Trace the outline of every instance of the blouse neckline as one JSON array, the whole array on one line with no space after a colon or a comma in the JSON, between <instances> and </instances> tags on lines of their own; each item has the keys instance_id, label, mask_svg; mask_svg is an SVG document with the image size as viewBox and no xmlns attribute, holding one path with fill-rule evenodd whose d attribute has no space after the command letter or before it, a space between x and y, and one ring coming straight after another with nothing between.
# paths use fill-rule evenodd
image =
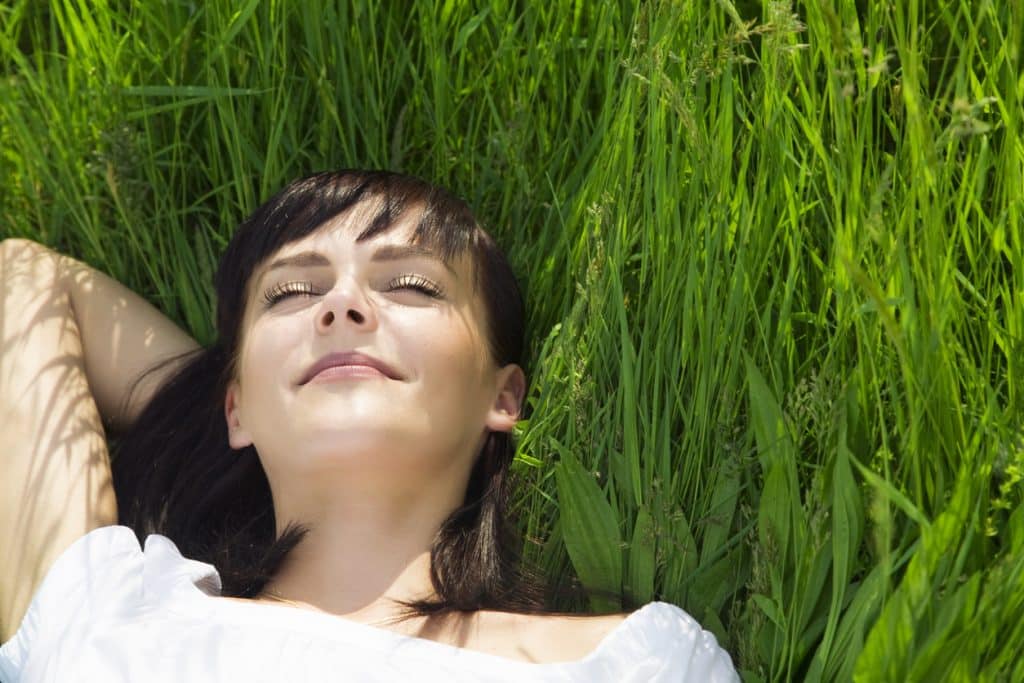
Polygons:
<instances>
[{"instance_id":1,"label":"blouse neckline","mask_svg":"<svg viewBox=\"0 0 1024 683\"><path fill-rule=\"evenodd\" d=\"M393 650L396 646L414 650L426 659L444 659L450 663L457 659L460 666L474 666L490 671L497 667L520 667L528 670L569 668L585 666L590 662L599 658L615 644L640 626L644 614L660 603L649 603L631 613L602 637L596 646L582 658L559 662L530 662L457 646L356 621L325 612L319 612L292 605L228 599L207 592L188 579L183 584L168 608L173 609L186 596L189 602L217 612L220 618L234 620L250 625L264 625L276 628L284 627L320 638L350 642L354 639L368 647L380 650Z\"/></svg>"}]
</instances>

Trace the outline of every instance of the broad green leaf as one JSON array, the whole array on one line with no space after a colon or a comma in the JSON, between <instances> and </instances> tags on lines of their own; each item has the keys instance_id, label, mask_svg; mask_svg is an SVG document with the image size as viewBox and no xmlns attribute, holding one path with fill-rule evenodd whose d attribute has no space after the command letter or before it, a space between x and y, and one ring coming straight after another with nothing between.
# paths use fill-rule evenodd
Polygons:
<instances>
[{"instance_id":1,"label":"broad green leaf","mask_svg":"<svg viewBox=\"0 0 1024 683\"><path fill-rule=\"evenodd\" d=\"M758 448L759 458L764 472L770 472L774 464L781 460L792 460L794 456L794 448L786 426L782 411L777 400L768 386L760 371L749 357L745 357L747 381L749 390L750 418Z\"/></svg>"},{"instance_id":2,"label":"broad green leaf","mask_svg":"<svg viewBox=\"0 0 1024 683\"><path fill-rule=\"evenodd\" d=\"M562 450L555 471L562 531L568 553L584 587L593 590L603 590L618 594L622 584L622 543L617 516L592 474L586 471L568 450ZM592 601L596 609L618 608L606 598L595 597Z\"/></svg>"},{"instance_id":3,"label":"broad green leaf","mask_svg":"<svg viewBox=\"0 0 1024 683\"><path fill-rule=\"evenodd\" d=\"M680 577L686 578L697 568L698 564L697 546L687 517L684 512L680 510L673 514L669 520L674 547L672 549L670 562L678 563L680 567L678 573ZM723 551L725 547L719 547L719 552Z\"/></svg>"},{"instance_id":4,"label":"broad green leaf","mask_svg":"<svg viewBox=\"0 0 1024 683\"><path fill-rule=\"evenodd\" d=\"M710 564L703 564L694 571L688 593L688 604L693 605L695 610L699 612L701 608L717 611L721 610L727 601L749 579L749 561L744 557L745 549L738 544L721 558Z\"/></svg>"},{"instance_id":5,"label":"broad green leaf","mask_svg":"<svg viewBox=\"0 0 1024 683\"><path fill-rule=\"evenodd\" d=\"M740 482L738 476L732 475L730 466L721 466L718 471L710 507L701 528L703 533L699 563L704 564L713 560L725 551L725 545L729 536L736 507L739 501ZM685 530L689 533L689 527Z\"/></svg>"},{"instance_id":6,"label":"broad green leaf","mask_svg":"<svg viewBox=\"0 0 1024 683\"><path fill-rule=\"evenodd\" d=\"M631 595L640 604L645 604L652 599L654 592L656 539L654 522L651 515L646 506L641 506L637 513L636 523L633 532L629 550L629 568L627 585Z\"/></svg>"},{"instance_id":7,"label":"broad green leaf","mask_svg":"<svg viewBox=\"0 0 1024 683\"><path fill-rule=\"evenodd\" d=\"M620 394L619 406L621 413L623 440L622 455L623 459L622 466L619 470L627 478L617 482L631 497L633 505L638 506L643 505L644 499L641 484L641 447L637 421L638 403L638 387L636 382L638 361L637 354L633 341L625 307L618 307ZM617 273L613 273L611 278L617 300L623 299L622 286Z\"/></svg>"},{"instance_id":8,"label":"broad green leaf","mask_svg":"<svg viewBox=\"0 0 1024 683\"><path fill-rule=\"evenodd\" d=\"M752 599L758 607L779 630L785 633L786 627L786 618L780 606L769 597L759 594L753 594Z\"/></svg>"},{"instance_id":9,"label":"broad green leaf","mask_svg":"<svg viewBox=\"0 0 1024 683\"><path fill-rule=\"evenodd\" d=\"M802 580L798 585L796 601L798 609L791 610L796 620L795 627L800 635L799 646L818 641L827 624L828 610L828 600L824 599L825 587L830 575L833 564L833 550L830 544L824 542L810 560L804 557L804 565L800 572ZM801 659L804 653L798 649L798 655Z\"/></svg>"},{"instance_id":10,"label":"broad green leaf","mask_svg":"<svg viewBox=\"0 0 1024 683\"><path fill-rule=\"evenodd\" d=\"M784 566L783 561L787 556L793 519L791 514L793 497L800 494L791 488L789 477L782 462L774 462L766 475L758 513L759 542L770 552L772 557L780 566Z\"/></svg>"},{"instance_id":11,"label":"broad green leaf","mask_svg":"<svg viewBox=\"0 0 1024 683\"><path fill-rule=\"evenodd\" d=\"M834 563L833 568L833 587L834 591L833 610L837 610L843 599L842 592L853 575L862 535L864 512L858 485L854 479L850 462L852 455L846 447L844 443L840 443L833 471L832 538Z\"/></svg>"}]
</instances>

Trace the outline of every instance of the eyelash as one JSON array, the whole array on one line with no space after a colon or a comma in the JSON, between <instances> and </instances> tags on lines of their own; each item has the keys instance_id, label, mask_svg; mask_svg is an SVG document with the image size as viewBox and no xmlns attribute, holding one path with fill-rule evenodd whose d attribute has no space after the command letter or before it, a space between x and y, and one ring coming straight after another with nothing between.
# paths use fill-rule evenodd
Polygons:
<instances>
[{"instance_id":1,"label":"eyelash","mask_svg":"<svg viewBox=\"0 0 1024 683\"><path fill-rule=\"evenodd\" d=\"M275 285L269 289L264 294L264 301L267 307L272 306L284 299L293 296L311 296L317 293L310 282L300 281L290 281Z\"/></svg>"},{"instance_id":2,"label":"eyelash","mask_svg":"<svg viewBox=\"0 0 1024 683\"><path fill-rule=\"evenodd\" d=\"M431 298L441 298L443 295L443 291L440 286L428 279L420 275L412 274L406 274L390 280L387 284L387 291L392 291L400 289L411 289L423 294Z\"/></svg>"},{"instance_id":3,"label":"eyelash","mask_svg":"<svg viewBox=\"0 0 1024 683\"><path fill-rule=\"evenodd\" d=\"M443 290L435 283L421 275L407 274L391 279L386 286L388 292L403 289L408 289L416 291L428 297L437 299L443 297ZM275 285L265 292L263 298L266 306L270 307L283 300L292 296L312 296L318 293L311 283L306 281L290 281Z\"/></svg>"}]
</instances>

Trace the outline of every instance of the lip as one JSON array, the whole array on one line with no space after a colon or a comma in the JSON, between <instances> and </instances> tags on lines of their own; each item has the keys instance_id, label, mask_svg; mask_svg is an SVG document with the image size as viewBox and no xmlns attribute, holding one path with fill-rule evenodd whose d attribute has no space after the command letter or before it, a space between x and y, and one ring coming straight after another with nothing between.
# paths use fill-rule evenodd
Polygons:
<instances>
[{"instance_id":1,"label":"lip","mask_svg":"<svg viewBox=\"0 0 1024 683\"><path fill-rule=\"evenodd\" d=\"M389 365L380 359L358 352L351 352L329 353L318 360L306 370L298 384L305 385L315 378L319 373L330 368L351 366L356 367L366 367L371 368L379 372L389 379L398 380L402 379L401 375Z\"/></svg>"}]
</instances>

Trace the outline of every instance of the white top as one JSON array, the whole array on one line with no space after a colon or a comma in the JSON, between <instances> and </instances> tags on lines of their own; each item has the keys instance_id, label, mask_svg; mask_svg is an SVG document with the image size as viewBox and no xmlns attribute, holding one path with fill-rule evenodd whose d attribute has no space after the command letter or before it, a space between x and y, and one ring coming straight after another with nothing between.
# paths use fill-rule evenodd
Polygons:
<instances>
[{"instance_id":1,"label":"white top","mask_svg":"<svg viewBox=\"0 0 1024 683\"><path fill-rule=\"evenodd\" d=\"M212 565L184 558L168 537L150 534L141 550L134 533L125 526L108 526L91 531L62 554L46 576L15 636L0 648L0 682L7 683L126 681L166 682L273 681L532 681L640 682L739 681L729 656L691 616L674 605L653 601L624 619L586 658L568 663L534 664L468 650L359 623L336 616L287 606L219 599L220 577Z\"/></svg>"}]
</instances>

